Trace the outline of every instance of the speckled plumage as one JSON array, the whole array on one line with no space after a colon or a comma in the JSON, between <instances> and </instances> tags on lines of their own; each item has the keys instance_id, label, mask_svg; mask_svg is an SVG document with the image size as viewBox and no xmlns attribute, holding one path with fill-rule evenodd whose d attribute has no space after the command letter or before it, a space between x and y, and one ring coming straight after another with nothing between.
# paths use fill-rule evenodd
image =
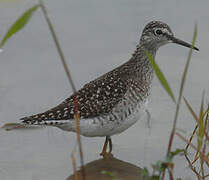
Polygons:
<instances>
[{"instance_id":1,"label":"speckled plumage","mask_svg":"<svg viewBox=\"0 0 209 180\"><path fill-rule=\"evenodd\" d=\"M78 103L78 112L80 116L80 134L87 136L109 136L123 131L132 125L141 117L136 114L141 114L146 107L146 103L150 93L153 76L153 69L145 53L147 50L154 58L159 47L170 42L179 40L174 38L171 30L167 24L159 21L152 21L145 26L139 44L129 61L109 72L83 86L77 93ZM26 124L43 125L49 125L56 126L64 130L71 131L75 131L74 108L74 99L75 95L72 95L59 105L45 112L20 119ZM189 46L188 44L183 44L180 42L182 45Z\"/></svg>"}]
</instances>

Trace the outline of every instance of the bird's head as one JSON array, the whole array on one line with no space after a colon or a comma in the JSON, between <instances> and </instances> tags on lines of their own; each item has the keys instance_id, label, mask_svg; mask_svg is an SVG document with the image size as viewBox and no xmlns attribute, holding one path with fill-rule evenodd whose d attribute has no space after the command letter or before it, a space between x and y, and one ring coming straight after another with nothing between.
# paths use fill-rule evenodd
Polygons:
<instances>
[{"instance_id":1,"label":"bird's head","mask_svg":"<svg viewBox=\"0 0 209 180\"><path fill-rule=\"evenodd\" d=\"M157 49L161 46L170 43L175 43L186 47L191 48L192 45L175 37L170 27L166 24L160 21L152 21L146 25L142 33L141 39L140 42L142 44L148 49ZM195 47L192 49L198 50L200 50L196 47Z\"/></svg>"}]
</instances>

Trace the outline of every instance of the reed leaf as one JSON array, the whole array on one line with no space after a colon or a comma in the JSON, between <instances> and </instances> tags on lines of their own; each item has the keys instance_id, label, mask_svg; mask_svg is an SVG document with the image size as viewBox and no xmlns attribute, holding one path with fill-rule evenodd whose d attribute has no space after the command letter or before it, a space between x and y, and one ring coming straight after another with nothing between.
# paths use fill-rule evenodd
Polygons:
<instances>
[{"instance_id":1,"label":"reed leaf","mask_svg":"<svg viewBox=\"0 0 209 180\"><path fill-rule=\"evenodd\" d=\"M168 83L164 75L160 69L156 62L152 56L147 50L146 52L145 52L152 66L155 71L156 75L158 78L161 84L166 91L173 101L174 102L176 102L175 98L169 84Z\"/></svg>"},{"instance_id":2,"label":"reed leaf","mask_svg":"<svg viewBox=\"0 0 209 180\"><path fill-rule=\"evenodd\" d=\"M31 18L33 14L37 9L39 6L40 5L35 5L29 9L22 14L13 24L9 29L6 34L2 40L0 44L0 47L4 46L5 42L6 43L9 38L19 31L28 23Z\"/></svg>"}]
</instances>

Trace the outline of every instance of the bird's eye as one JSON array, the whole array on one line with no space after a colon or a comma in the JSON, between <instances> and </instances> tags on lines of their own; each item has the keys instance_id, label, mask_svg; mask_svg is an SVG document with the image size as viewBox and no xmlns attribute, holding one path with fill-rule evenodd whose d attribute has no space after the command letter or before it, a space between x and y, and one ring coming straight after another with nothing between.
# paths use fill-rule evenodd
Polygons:
<instances>
[{"instance_id":1,"label":"bird's eye","mask_svg":"<svg viewBox=\"0 0 209 180\"><path fill-rule=\"evenodd\" d=\"M158 29L155 30L155 35L159 35L163 34L162 30Z\"/></svg>"}]
</instances>

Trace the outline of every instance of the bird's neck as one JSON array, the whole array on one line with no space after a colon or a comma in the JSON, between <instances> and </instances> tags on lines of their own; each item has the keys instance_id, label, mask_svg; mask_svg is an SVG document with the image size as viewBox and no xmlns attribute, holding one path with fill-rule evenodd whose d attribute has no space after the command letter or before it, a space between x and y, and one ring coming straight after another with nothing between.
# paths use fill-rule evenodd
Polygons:
<instances>
[{"instance_id":1,"label":"bird's neck","mask_svg":"<svg viewBox=\"0 0 209 180\"><path fill-rule=\"evenodd\" d=\"M151 43L146 43L146 44L141 41L140 42L137 46L135 52L133 54L133 58L135 58L140 61L140 60L144 61L144 59L145 58L147 58L146 53L147 52L148 52L153 56L151 57L155 58L156 53L158 49L158 48L155 44ZM141 57L145 57L144 58L143 58Z\"/></svg>"},{"instance_id":2,"label":"bird's neck","mask_svg":"<svg viewBox=\"0 0 209 180\"><path fill-rule=\"evenodd\" d=\"M147 47L140 44L139 44L136 49L132 56L132 57L128 63L130 63L132 67L131 69L132 73L136 78L136 79L145 83L151 84L153 77L153 69L151 64L148 58L147 59L146 51L147 51L151 54L154 59L156 54L157 49L153 48L145 48Z\"/></svg>"}]
</instances>

